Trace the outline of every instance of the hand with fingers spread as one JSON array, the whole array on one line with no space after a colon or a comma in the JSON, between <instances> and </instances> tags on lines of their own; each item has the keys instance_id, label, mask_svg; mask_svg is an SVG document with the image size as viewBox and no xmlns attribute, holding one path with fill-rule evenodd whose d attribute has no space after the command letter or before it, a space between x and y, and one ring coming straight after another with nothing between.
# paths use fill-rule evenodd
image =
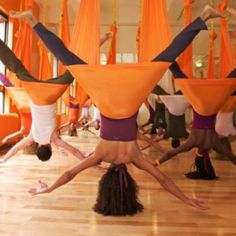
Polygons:
<instances>
[{"instance_id":1,"label":"hand with fingers spread","mask_svg":"<svg viewBox=\"0 0 236 236\"><path fill-rule=\"evenodd\" d=\"M38 180L39 186L31 188L30 188L28 192L32 195L36 195L46 193L48 192L48 185L40 180L39 181Z\"/></svg>"},{"instance_id":2,"label":"hand with fingers spread","mask_svg":"<svg viewBox=\"0 0 236 236\"><path fill-rule=\"evenodd\" d=\"M205 207L206 202L202 200L193 198L189 198L186 202L186 204L190 205L194 207L202 210L207 210L211 208L206 206Z\"/></svg>"}]
</instances>

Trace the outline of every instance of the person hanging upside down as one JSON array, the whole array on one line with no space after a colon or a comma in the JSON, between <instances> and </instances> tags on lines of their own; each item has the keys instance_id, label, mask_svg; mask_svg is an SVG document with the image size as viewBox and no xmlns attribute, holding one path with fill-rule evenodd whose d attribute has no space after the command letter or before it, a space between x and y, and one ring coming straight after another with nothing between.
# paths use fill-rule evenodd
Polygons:
<instances>
[{"instance_id":1,"label":"person hanging upside down","mask_svg":"<svg viewBox=\"0 0 236 236\"><path fill-rule=\"evenodd\" d=\"M45 161L49 160L52 154L51 144L63 148L71 153L79 159L83 159L84 157L80 150L72 146L64 141L60 138L56 128L56 102L46 105L39 105L35 104L31 99L30 102L30 107L32 118L32 122L31 129L29 134L10 149L4 156L0 158L0 163L6 162L18 152L34 142L38 143L37 156L41 161ZM40 82L31 75L29 73L21 62L7 46L0 39L0 59L5 66L11 71L15 73L18 78L23 81ZM62 82L67 83L73 82L73 78L68 71L61 76L54 80L58 83ZM51 78L50 83L54 82Z\"/></svg>"},{"instance_id":2,"label":"person hanging upside down","mask_svg":"<svg viewBox=\"0 0 236 236\"><path fill-rule=\"evenodd\" d=\"M185 143L176 148L171 150L163 155L159 160L156 160L156 164L157 166L171 159L175 156L180 153L189 151L193 148L199 148L196 155L195 162L196 170L191 172L185 173L186 177L193 179L214 179L218 178L216 175L209 156L209 152L212 148L216 152L227 156L230 161L236 166L236 157L233 153L231 149L226 146L222 143L220 138L216 131L229 134L234 131L232 121L224 127L221 123L216 124L216 120L217 114L207 115L201 115L193 109L193 119L191 131L189 136ZM185 74L182 72L177 63L174 64L177 73L180 73L177 75L173 75L177 78L187 78ZM236 68L226 77L229 78L236 78Z\"/></svg>"},{"instance_id":3,"label":"person hanging upside down","mask_svg":"<svg viewBox=\"0 0 236 236\"><path fill-rule=\"evenodd\" d=\"M102 71L106 68L103 76L93 77L94 83L89 80L83 80L83 72L77 72L81 75L76 77L81 86L85 88L88 94L99 109L101 113L101 118L100 139L93 154L60 176L50 187L41 181L38 187L29 190L32 195L48 193L67 183L83 170L96 165L102 161L111 163L110 167L99 182L99 190L97 200L93 210L104 215L132 215L143 210L142 204L138 201L137 192L137 185L127 171L126 164L132 163L136 167L152 175L165 189L188 205L201 209L207 209L201 200L189 198L165 175L151 163L145 159L137 144L136 120L138 108L150 93L157 82L157 72L159 73L158 77L161 77L169 66L174 62L176 58L191 42L196 35L202 30L208 29L205 23L209 18L221 17L221 14L211 7L207 5L198 18L181 32L173 41L168 48L156 57L147 65L137 65L138 68L144 68L145 70L138 70L138 75L145 72L147 78L142 79L142 84L131 78L130 74L132 69L130 65L125 67L125 71L129 76L130 80L134 81L134 84L129 84L129 90L118 94L116 98L111 95L105 98L101 90L106 89L106 95L113 88L109 81L102 83L100 87L93 88L94 84L99 87L98 80L106 80L107 73L111 72L113 68L120 68L124 65L101 66L96 68L98 72ZM42 24L36 21L30 10L23 12L11 12L11 16L25 21L30 24L49 49L58 58L72 71L74 76L77 75L70 65L74 65L78 68L86 69L88 65L78 65L86 63L66 48L59 38L46 29ZM136 104L134 109L122 115L121 111L125 111L124 107L134 105L127 102L131 96ZM104 105L112 107L114 116L107 113L104 108ZM114 79L117 84L122 83L127 83L127 80L120 77ZM154 66L155 71L151 75L146 73L148 69L152 70ZM135 100L133 94L142 96L139 100ZM112 76L116 76L116 73L112 72ZM95 92L100 93L97 97ZM119 95L125 96L125 99Z\"/></svg>"}]
</instances>

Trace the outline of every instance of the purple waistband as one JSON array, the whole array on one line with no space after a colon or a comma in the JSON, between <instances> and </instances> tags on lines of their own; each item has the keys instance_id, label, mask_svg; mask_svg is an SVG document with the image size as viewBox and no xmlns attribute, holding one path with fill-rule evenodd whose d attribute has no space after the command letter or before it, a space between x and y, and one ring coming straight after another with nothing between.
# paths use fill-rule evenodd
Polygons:
<instances>
[{"instance_id":1,"label":"purple waistband","mask_svg":"<svg viewBox=\"0 0 236 236\"><path fill-rule=\"evenodd\" d=\"M4 75L1 73L0 74L0 80L4 86L8 87L12 87L13 86L9 79Z\"/></svg>"},{"instance_id":2,"label":"purple waistband","mask_svg":"<svg viewBox=\"0 0 236 236\"><path fill-rule=\"evenodd\" d=\"M100 136L102 139L116 141L133 141L137 139L137 131L136 124L137 112L136 114L129 118L121 119L113 119L106 117L101 114L101 123Z\"/></svg>"},{"instance_id":3,"label":"purple waistband","mask_svg":"<svg viewBox=\"0 0 236 236\"><path fill-rule=\"evenodd\" d=\"M199 114L195 111L193 111L193 122L192 126L193 128L206 129L215 129L216 114L215 114L208 116L203 116Z\"/></svg>"}]
</instances>

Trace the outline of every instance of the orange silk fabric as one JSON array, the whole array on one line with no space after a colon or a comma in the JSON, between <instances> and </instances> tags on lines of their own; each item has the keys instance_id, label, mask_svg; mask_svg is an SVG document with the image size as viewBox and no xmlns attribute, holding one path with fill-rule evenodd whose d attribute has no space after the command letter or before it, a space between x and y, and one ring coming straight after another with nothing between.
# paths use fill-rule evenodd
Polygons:
<instances>
[{"instance_id":1,"label":"orange silk fabric","mask_svg":"<svg viewBox=\"0 0 236 236\"><path fill-rule=\"evenodd\" d=\"M16 106L19 111L22 112L26 113L30 113L29 102L29 96L24 88L18 87L5 87L6 91L6 92Z\"/></svg>"},{"instance_id":2,"label":"orange silk fabric","mask_svg":"<svg viewBox=\"0 0 236 236\"><path fill-rule=\"evenodd\" d=\"M38 105L46 105L55 103L57 100L64 92L67 89L68 85L69 84L53 84L47 83L33 82L21 81L23 86L29 95L29 96L33 103L37 104Z\"/></svg>"},{"instance_id":3,"label":"orange silk fabric","mask_svg":"<svg viewBox=\"0 0 236 236\"><path fill-rule=\"evenodd\" d=\"M168 62L149 62L151 63L128 64L91 66L87 65L77 65L67 66L67 67L81 86L87 93L103 115L115 119L127 118L133 115L138 111L139 107L145 100L148 95L170 65Z\"/></svg>"},{"instance_id":4,"label":"orange silk fabric","mask_svg":"<svg viewBox=\"0 0 236 236\"><path fill-rule=\"evenodd\" d=\"M176 81L183 93L187 98L190 103L193 107L195 111L201 115L205 116L212 115L218 112L224 104L225 102L231 95L236 89L236 79L220 79L210 80L188 79L177 79Z\"/></svg>"}]
</instances>

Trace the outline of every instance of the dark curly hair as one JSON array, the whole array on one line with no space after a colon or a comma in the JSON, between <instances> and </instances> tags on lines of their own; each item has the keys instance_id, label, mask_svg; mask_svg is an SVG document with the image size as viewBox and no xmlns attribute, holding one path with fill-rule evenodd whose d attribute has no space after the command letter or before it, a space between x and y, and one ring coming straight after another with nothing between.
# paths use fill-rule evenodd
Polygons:
<instances>
[{"instance_id":1,"label":"dark curly hair","mask_svg":"<svg viewBox=\"0 0 236 236\"><path fill-rule=\"evenodd\" d=\"M111 165L108 169L106 173L104 174L99 182L98 196L97 197L96 203L93 207L94 211L105 216L118 216L133 215L143 210L143 205L139 202L137 198L138 190L136 183L128 172L126 167L123 163L122 165ZM125 174L125 177L120 175ZM119 179L123 177L123 180ZM120 182L123 181L123 184Z\"/></svg>"}]
</instances>

